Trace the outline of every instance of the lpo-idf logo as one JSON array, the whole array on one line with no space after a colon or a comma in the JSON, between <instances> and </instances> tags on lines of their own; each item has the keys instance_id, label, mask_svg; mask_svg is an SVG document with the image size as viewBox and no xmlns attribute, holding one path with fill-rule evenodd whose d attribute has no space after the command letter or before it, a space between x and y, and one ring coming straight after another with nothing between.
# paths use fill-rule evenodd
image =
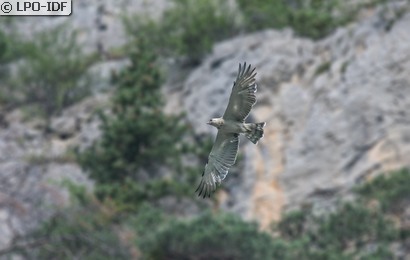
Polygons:
<instances>
[{"instance_id":1,"label":"lpo-idf logo","mask_svg":"<svg viewBox=\"0 0 410 260\"><path fill-rule=\"evenodd\" d=\"M71 14L72 10L72 0L0 0L0 15L11 15L15 16L17 15L28 16L32 15L37 16L47 16L51 15L56 16L66 16Z\"/></svg>"}]
</instances>

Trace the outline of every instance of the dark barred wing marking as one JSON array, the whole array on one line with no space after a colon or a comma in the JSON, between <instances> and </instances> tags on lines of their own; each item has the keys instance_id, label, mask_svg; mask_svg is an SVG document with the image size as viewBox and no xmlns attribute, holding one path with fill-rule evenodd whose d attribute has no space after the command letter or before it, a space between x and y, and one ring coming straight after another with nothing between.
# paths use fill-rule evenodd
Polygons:
<instances>
[{"instance_id":1,"label":"dark barred wing marking","mask_svg":"<svg viewBox=\"0 0 410 260\"><path fill-rule=\"evenodd\" d=\"M228 173L230 167L235 163L238 150L239 142L238 134L229 134L218 132L216 139L210 154L208 158L208 163L206 164L204 172L203 172L201 181L196 191L199 192L198 196L209 197L216 189L218 183L219 185L224 178L225 178Z\"/></svg>"},{"instance_id":2,"label":"dark barred wing marking","mask_svg":"<svg viewBox=\"0 0 410 260\"><path fill-rule=\"evenodd\" d=\"M253 106L256 102L256 96L257 86L255 80L255 74L256 76L255 68L251 69L251 64L247 67L245 62L244 65L239 64L239 68L237 77L232 90L227 108L223 116L224 119L234 120L236 121L243 122L249 114Z\"/></svg>"}]
</instances>

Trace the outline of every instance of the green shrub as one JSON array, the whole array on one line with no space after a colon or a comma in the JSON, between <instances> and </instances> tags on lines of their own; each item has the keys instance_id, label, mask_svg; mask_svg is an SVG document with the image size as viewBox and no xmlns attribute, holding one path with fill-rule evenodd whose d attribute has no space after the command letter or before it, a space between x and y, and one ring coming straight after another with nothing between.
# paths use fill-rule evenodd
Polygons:
<instances>
[{"instance_id":1,"label":"green shrub","mask_svg":"<svg viewBox=\"0 0 410 260\"><path fill-rule=\"evenodd\" d=\"M285 260L298 259L395 259L390 247L393 242L400 241L399 231L380 209L367 207L359 201L339 205L333 213L316 216L309 210L300 211L287 214L276 227L280 235L275 238L268 234L260 231L255 223L248 223L233 215L217 213L213 214L208 212L192 219L179 219L164 213L153 205L142 203L133 216L118 218L118 213L124 212L120 208L108 206L111 204L90 203L84 196L84 189L67 184L74 197L83 207L72 209L48 221L42 228L16 244L12 253L17 253L27 257L42 259L62 259L83 258L90 259L129 258L127 248L119 242L111 226L121 224L131 228L133 241L140 251L142 259L281 259ZM391 188L391 184L382 185L382 181L377 180L380 191ZM406 175L398 177L396 172L389 178L399 178L403 181L407 181Z\"/></svg>"},{"instance_id":2,"label":"green shrub","mask_svg":"<svg viewBox=\"0 0 410 260\"><path fill-rule=\"evenodd\" d=\"M394 241L398 235L397 231L391 222L387 220L385 216L379 210L371 210L360 204L345 204L335 213L325 218L321 223L317 230L309 234L316 245L320 248L327 250L336 250L342 252L349 249L350 250L355 249L359 252L364 249L362 246L366 246L370 243L378 243L382 244Z\"/></svg>"},{"instance_id":3,"label":"green shrub","mask_svg":"<svg viewBox=\"0 0 410 260\"><path fill-rule=\"evenodd\" d=\"M362 197L368 200L375 199L380 202L382 209L388 212L400 212L406 208L410 203L410 169L403 169L398 171L391 173L387 175L380 175L370 182L358 187L356 190Z\"/></svg>"},{"instance_id":4,"label":"green shrub","mask_svg":"<svg viewBox=\"0 0 410 260\"><path fill-rule=\"evenodd\" d=\"M306 223L309 212L299 211L293 211L289 213L285 215L284 215L282 220L274 226L275 229L280 232L282 238L287 239L295 239L299 238L305 233L306 229Z\"/></svg>"},{"instance_id":5,"label":"green shrub","mask_svg":"<svg viewBox=\"0 0 410 260\"><path fill-rule=\"evenodd\" d=\"M7 63L15 60L22 57L23 51L24 43L16 32L12 22L13 20L5 20L0 29L0 65L3 65Z\"/></svg>"},{"instance_id":6,"label":"green shrub","mask_svg":"<svg viewBox=\"0 0 410 260\"><path fill-rule=\"evenodd\" d=\"M190 220L168 220L167 224L160 225L157 229L158 222L150 221L151 217L145 216L137 222L137 230L142 234L136 242L146 259L274 259L275 254L281 253L285 245L278 243L275 244L269 235L258 231L256 223L247 223L235 216L222 214L214 215L207 213ZM152 212L153 217L157 219L157 213Z\"/></svg>"},{"instance_id":7,"label":"green shrub","mask_svg":"<svg viewBox=\"0 0 410 260\"><path fill-rule=\"evenodd\" d=\"M160 90L162 79L156 63L157 57L148 41L140 40L135 42L134 48L130 54L130 65L113 78L113 82L117 87L113 97L111 114L101 113L102 125L102 138L78 157L82 166L97 183L95 191L98 198L103 199L110 196L125 209L136 209L141 202L154 200L163 196L172 194L178 196L185 194L192 194L195 181L202 171L185 168L181 162L181 154L196 153L183 139L184 134L190 129L182 123L180 116L168 116L162 112L163 102ZM167 172L172 172L169 174L163 173L162 166L168 166Z\"/></svg>"},{"instance_id":8,"label":"green shrub","mask_svg":"<svg viewBox=\"0 0 410 260\"><path fill-rule=\"evenodd\" d=\"M107 208L101 210L101 205L88 203L63 210L41 225L41 227L15 242L9 253L22 256L27 259L131 259L128 250L120 241L112 226L111 217L106 214Z\"/></svg>"},{"instance_id":9,"label":"green shrub","mask_svg":"<svg viewBox=\"0 0 410 260\"><path fill-rule=\"evenodd\" d=\"M58 184L68 189L70 196L70 206L65 208L55 208L50 217L42 223L35 229L22 236L16 236L8 247L0 250L0 259L4 256L8 259L20 258L27 259L130 259L130 243L124 239L120 239L123 231L118 224L121 219L120 211L113 203L109 201L102 203L93 196L88 193L85 186L81 186L67 179L65 179Z\"/></svg>"},{"instance_id":10,"label":"green shrub","mask_svg":"<svg viewBox=\"0 0 410 260\"><path fill-rule=\"evenodd\" d=\"M6 34L1 30L0 31L0 82L0 105L7 102L7 94L2 85L3 85L6 77L8 77L8 69L5 63L7 63L8 59L8 55L10 48L10 41Z\"/></svg>"},{"instance_id":11,"label":"green shrub","mask_svg":"<svg viewBox=\"0 0 410 260\"><path fill-rule=\"evenodd\" d=\"M11 106L15 103L15 91L11 85L10 87L10 63L14 62L21 58L23 54L23 50L25 45L21 40L16 33L7 32L2 28L0 28L0 105L4 105ZM10 31L14 32L12 29L7 27Z\"/></svg>"},{"instance_id":12,"label":"green shrub","mask_svg":"<svg viewBox=\"0 0 410 260\"><path fill-rule=\"evenodd\" d=\"M1 30L0 31L0 64L6 63L8 55L10 48L10 42L6 34Z\"/></svg>"},{"instance_id":13,"label":"green shrub","mask_svg":"<svg viewBox=\"0 0 410 260\"><path fill-rule=\"evenodd\" d=\"M354 17L355 13L350 10L344 10L339 1L335 0L330 1L326 0L320 0L306 1L298 0L294 1L278 0L268 1L260 0L254 1L238 0L239 5L244 14L245 20L245 27L250 31L258 30L266 28L276 28L280 29L289 26L299 35L317 39L326 36L337 27L346 23ZM334 15L335 11L338 11L339 15Z\"/></svg>"},{"instance_id":14,"label":"green shrub","mask_svg":"<svg viewBox=\"0 0 410 260\"><path fill-rule=\"evenodd\" d=\"M262 29L267 28L282 28L289 25L290 16L291 11L291 7L287 5L285 1L281 0L266 1L260 0L250 2L245 0L238 0L238 3L243 13L245 21L245 26L248 31L253 31Z\"/></svg>"},{"instance_id":15,"label":"green shrub","mask_svg":"<svg viewBox=\"0 0 410 260\"><path fill-rule=\"evenodd\" d=\"M388 2L385 0L373 0L354 3L350 1L332 0L309 0L311 1L297 0L290 1L286 0L274 0L270 1L260 0L253 1L241 0L237 1L243 13L245 20L244 26L247 31L253 31L268 28L274 28L281 29L285 27L289 27L293 29L297 35L308 37L314 39L319 39L328 35L338 27L343 26L354 20L360 10L373 7ZM404 8L395 15L399 16L403 12ZM387 24L387 31L391 24ZM391 23L395 22L392 19Z\"/></svg>"},{"instance_id":16,"label":"green shrub","mask_svg":"<svg viewBox=\"0 0 410 260\"><path fill-rule=\"evenodd\" d=\"M233 12L226 1L206 0L208 1L184 0L174 0L171 8L165 11L160 21L154 21L149 19L138 17L125 20L126 27L132 36L148 39L152 42L152 46L158 52L166 56L171 56L175 57L184 56L189 62L194 64L199 62L203 56L211 51L214 43L231 37L239 32L239 27L237 21L237 14Z\"/></svg>"},{"instance_id":17,"label":"green shrub","mask_svg":"<svg viewBox=\"0 0 410 260\"><path fill-rule=\"evenodd\" d=\"M356 188L358 198L356 202L339 204L333 213L316 216L310 211L297 211L286 214L281 221L274 226L274 230L279 233L279 237L286 245L286 250L283 259L393 259L394 255L389 246L396 242L406 243L410 233L406 225L391 221L391 216L395 215L394 219L400 220L404 209L408 208L410 196L410 174L408 168L386 175L382 175L367 183ZM378 201L382 207L376 207L374 203L367 203L370 201Z\"/></svg>"},{"instance_id":18,"label":"green shrub","mask_svg":"<svg viewBox=\"0 0 410 260\"><path fill-rule=\"evenodd\" d=\"M350 204L348 203L339 205L335 212L319 216L315 216L309 211L298 211L289 213L275 226L275 230L279 232L280 237L287 246L287 250L282 259L371 259L382 259L387 255L392 257L392 253L388 248L389 245L397 240L399 236L399 232L381 211L368 209L364 204L356 203ZM367 250L370 246L373 250Z\"/></svg>"},{"instance_id":19,"label":"green shrub","mask_svg":"<svg viewBox=\"0 0 410 260\"><path fill-rule=\"evenodd\" d=\"M57 27L47 31L39 33L32 42L25 42L22 51L24 57L23 64L19 67L18 76L14 80L13 88L14 86L21 96L20 101L20 105L30 105L35 107L47 118L59 112L64 108L80 100L90 93L89 79L85 73L91 64L95 60L95 56L87 56L83 54L82 50L76 41L76 34L67 30L65 26L57 26Z\"/></svg>"},{"instance_id":20,"label":"green shrub","mask_svg":"<svg viewBox=\"0 0 410 260\"><path fill-rule=\"evenodd\" d=\"M186 0L173 0L171 7L164 12L159 20L139 15L124 19L125 26L131 36L137 38L143 38L151 42L151 46L162 56L178 58L184 58L188 65L197 65L206 54L210 52L215 42L230 38L244 31L248 32L270 28L282 29L290 26L298 35L316 39L324 38L338 27L342 26L353 20L361 9L374 6L386 0L372 0L366 3L347 3L340 0L313 0L309 1L297 0L292 1L282 0L267 1L263 0L250 1L246 0L238 0L238 10L231 6L228 1L208 0L204 1Z\"/></svg>"}]
</instances>

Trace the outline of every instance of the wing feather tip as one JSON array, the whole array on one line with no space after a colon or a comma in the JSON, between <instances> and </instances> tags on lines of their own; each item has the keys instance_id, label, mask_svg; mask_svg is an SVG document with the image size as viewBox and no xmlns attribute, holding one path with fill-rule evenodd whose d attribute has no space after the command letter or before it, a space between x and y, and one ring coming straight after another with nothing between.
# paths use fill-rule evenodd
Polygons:
<instances>
[{"instance_id":1,"label":"wing feather tip","mask_svg":"<svg viewBox=\"0 0 410 260\"><path fill-rule=\"evenodd\" d=\"M211 194L215 192L216 190L217 183L214 183L209 185L203 180L202 179L196 190L195 189L195 193L198 193L198 197L202 197L204 200L206 197L210 198Z\"/></svg>"}]
</instances>

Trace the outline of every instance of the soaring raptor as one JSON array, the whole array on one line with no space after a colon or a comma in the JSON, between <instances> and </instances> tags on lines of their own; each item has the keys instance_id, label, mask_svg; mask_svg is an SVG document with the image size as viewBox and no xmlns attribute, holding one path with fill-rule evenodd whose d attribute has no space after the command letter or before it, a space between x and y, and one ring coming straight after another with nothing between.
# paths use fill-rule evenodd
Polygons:
<instances>
[{"instance_id":1,"label":"soaring raptor","mask_svg":"<svg viewBox=\"0 0 410 260\"><path fill-rule=\"evenodd\" d=\"M239 144L239 134L244 134L252 142L256 144L263 135L263 128L266 123L245 123L245 120L249 114L253 106L256 102L256 98L255 94L257 90L257 86L255 82L255 68L251 69L251 65L247 66L245 62L244 65L239 64L238 74L233 86L228 105L224 114L221 118L214 118L209 120L208 124L216 127L218 131L215 142L208 158L208 162L202 175L202 179L196 191L205 198L206 196L210 197L211 193L215 191L216 187L226 176L230 167L235 163Z\"/></svg>"}]
</instances>

